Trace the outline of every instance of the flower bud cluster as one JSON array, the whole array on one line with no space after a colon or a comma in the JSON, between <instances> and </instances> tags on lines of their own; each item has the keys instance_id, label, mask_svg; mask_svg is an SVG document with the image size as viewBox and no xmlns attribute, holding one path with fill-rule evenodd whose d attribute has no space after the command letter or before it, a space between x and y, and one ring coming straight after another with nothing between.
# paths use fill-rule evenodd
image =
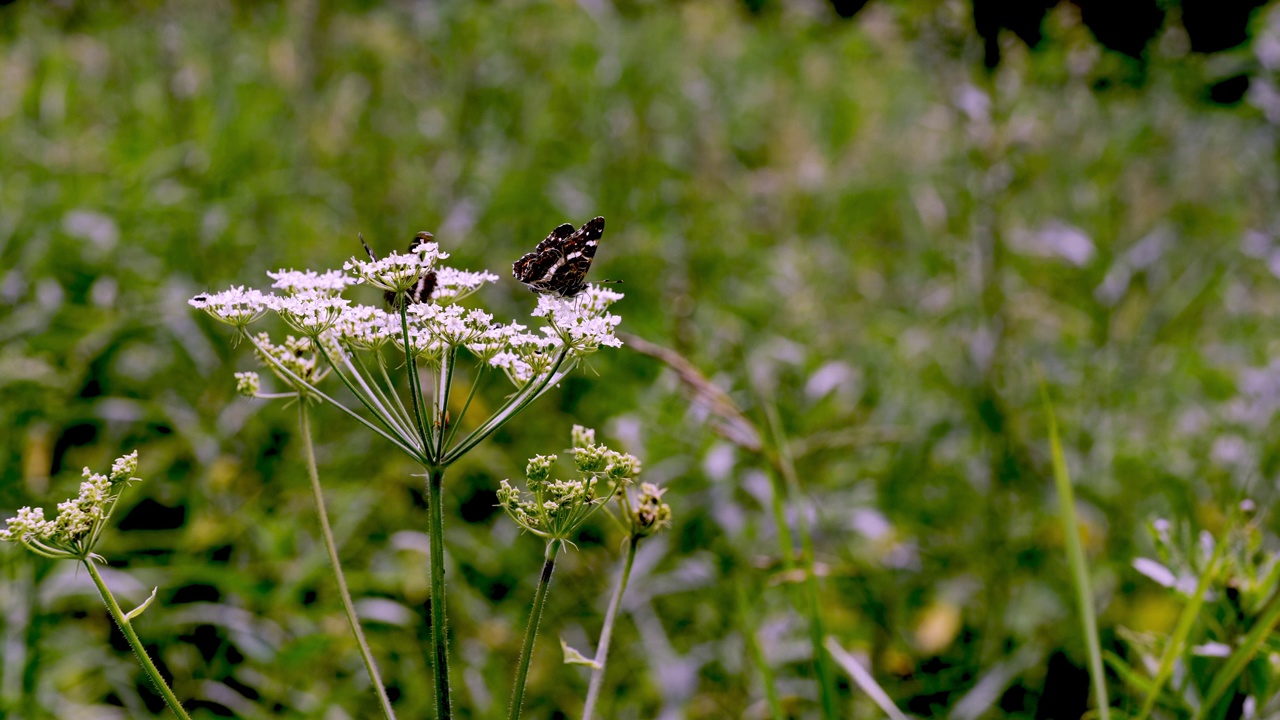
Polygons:
<instances>
[{"instance_id":1,"label":"flower bud cluster","mask_svg":"<svg viewBox=\"0 0 1280 720\"><path fill-rule=\"evenodd\" d=\"M257 396L261 390L260 379L259 375L254 372L238 372L234 374L237 381L237 393L243 396L252 398Z\"/></svg>"},{"instance_id":2,"label":"flower bud cluster","mask_svg":"<svg viewBox=\"0 0 1280 720\"><path fill-rule=\"evenodd\" d=\"M78 496L57 504L58 515L52 520L46 520L42 508L22 507L15 516L6 520L6 527L0 531L0 540L21 543L39 554L51 557L84 559L91 553L123 487L130 481L140 479L134 476L138 467L137 451L115 459L108 475L93 473L88 467L84 468Z\"/></svg>"},{"instance_id":3,"label":"flower bud cluster","mask_svg":"<svg viewBox=\"0 0 1280 720\"><path fill-rule=\"evenodd\" d=\"M284 382L300 392L304 390L289 373L314 386L318 382L328 373L328 369L319 365L315 342L308 338L296 338L290 334L282 345L274 345L266 333L257 335L255 345L260 359L267 366Z\"/></svg>"},{"instance_id":4,"label":"flower bud cluster","mask_svg":"<svg viewBox=\"0 0 1280 720\"><path fill-rule=\"evenodd\" d=\"M586 440L594 440L594 431L575 426L573 436L576 447L572 450L579 477L572 479L553 479L552 470L557 455L537 455L530 459L526 468L527 493L522 493L507 480L503 480L498 491L499 504L516 523L526 530L541 537L567 541L581 524L613 495L615 488L629 479L626 470L639 468L639 461L632 456L611 450L603 445L589 444ZM602 494L598 490L602 478L608 482L608 491Z\"/></svg>"},{"instance_id":5,"label":"flower bud cluster","mask_svg":"<svg viewBox=\"0 0 1280 720\"><path fill-rule=\"evenodd\" d=\"M647 537L671 525L671 508L661 500L666 488L661 489L650 483L641 483L635 500L623 505L625 513L625 520L629 523L633 537Z\"/></svg>"}]
</instances>

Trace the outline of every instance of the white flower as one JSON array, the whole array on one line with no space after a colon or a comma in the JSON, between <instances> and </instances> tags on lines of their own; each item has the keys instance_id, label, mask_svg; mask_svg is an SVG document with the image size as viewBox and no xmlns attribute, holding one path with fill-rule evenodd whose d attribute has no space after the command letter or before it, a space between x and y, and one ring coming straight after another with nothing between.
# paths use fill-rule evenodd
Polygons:
<instances>
[{"instance_id":1,"label":"white flower","mask_svg":"<svg viewBox=\"0 0 1280 720\"><path fill-rule=\"evenodd\" d=\"M346 287L363 282L360 278L352 277L338 270L331 270L321 274L311 270L299 271L282 269L275 272L267 272L268 276L274 280L272 287L283 290L286 294L311 293L324 293L332 295L340 294Z\"/></svg>"},{"instance_id":2,"label":"white flower","mask_svg":"<svg viewBox=\"0 0 1280 720\"><path fill-rule=\"evenodd\" d=\"M137 469L137 451L118 458L113 462L110 476L94 473L88 468L84 468L78 495L57 505L58 513L54 521L46 520L42 508L22 507L15 517L7 519L5 529L0 532L0 540L18 542L41 554L55 557L86 558L91 552L120 492Z\"/></svg>"},{"instance_id":3,"label":"white flower","mask_svg":"<svg viewBox=\"0 0 1280 720\"><path fill-rule=\"evenodd\" d=\"M437 269L436 286L431 299L440 302L455 302L475 292L486 283L495 283L499 276L485 271L475 272L455 269L448 267L441 267Z\"/></svg>"},{"instance_id":4,"label":"white flower","mask_svg":"<svg viewBox=\"0 0 1280 720\"><path fill-rule=\"evenodd\" d=\"M479 310L465 308L459 305L438 305L434 303L419 303L410 306L407 311L411 325L416 328L420 328L440 343L453 347L462 346L479 338L491 327L492 316Z\"/></svg>"},{"instance_id":5,"label":"white flower","mask_svg":"<svg viewBox=\"0 0 1280 720\"><path fill-rule=\"evenodd\" d=\"M623 344L614 334L614 329L621 321L620 317L606 312L609 306L624 295L589 284L586 290L571 299L549 294L540 295L533 316L547 319L551 324L542 331L558 336L575 350L581 353L591 352L602 346L619 347Z\"/></svg>"},{"instance_id":6,"label":"white flower","mask_svg":"<svg viewBox=\"0 0 1280 720\"><path fill-rule=\"evenodd\" d=\"M400 334L400 318L379 308L365 305L353 305L345 308L340 318L333 328L340 342L357 349L375 350L384 346L387 342Z\"/></svg>"},{"instance_id":7,"label":"white flower","mask_svg":"<svg viewBox=\"0 0 1280 720\"><path fill-rule=\"evenodd\" d=\"M317 336L334 326L350 303L347 299L315 291L304 291L289 297L277 298L274 308L285 322L299 332L312 337Z\"/></svg>"},{"instance_id":8,"label":"white flower","mask_svg":"<svg viewBox=\"0 0 1280 720\"><path fill-rule=\"evenodd\" d=\"M344 264L344 269L352 272L360 279L383 290L400 293L411 289L422 274L431 270L437 260L447 258L448 254L439 251L438 243L432 242L422 242L408 253L393 252L386 257L379 260L361 260L354 257Z\"/></svg>"},{"instance_id":9,"label":"white flower","mask_svg":"<svg viewBox=\"0 0 1280 720\"><path fill-rule=\"evenodd\" d=\"M263 293L255 289L246 289L242 286L234 287L221 292L197 295L187 302L192 306L205 311L217 320L241 329L261 317L268 310L273 308L277 298L273 295Z\"/></svg>"}]
</instances>

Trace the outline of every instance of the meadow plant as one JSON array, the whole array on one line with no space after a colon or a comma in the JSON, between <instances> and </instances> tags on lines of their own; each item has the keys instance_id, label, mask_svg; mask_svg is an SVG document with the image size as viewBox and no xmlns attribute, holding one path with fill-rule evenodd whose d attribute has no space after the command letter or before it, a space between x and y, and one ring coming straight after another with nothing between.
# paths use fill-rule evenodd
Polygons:
<instances>
[{"instance_id":1,"label":"meadow plant","mask_svg":"<svg viewBox=\"0 0 1280 720\"><path fill-rule=\"evenodd\" d=\"M149 656L132 626L132 621L147 609L156 596L156 588L147 600L127 614L123 611L97 569L96 563L106 561L94 551L124 489L130 482L137 481L138 457L136 451L115 460L108 474L95 473L88 467L84 468L78 496L58 504L56 517L50 520L45 518L43 508L22 507L15 516L6 520L6 527L0 531L0 540L18 543L37 554L52 559L69 559L82 563L94 583L108 611L126 639L142 667L175 715L180 718L189 717Z\"/></svg>"},{"instance_id":2,"label":"meadow plant","mask_svg":"<svg viewBox=\"0 0 1280 720\"><path fill-rule=\"evenodd\" d=\"M531 457L526 467L526 492L522 492L503 479L498 494L499 504L511 519L524 530L543 539L545 543L544 562L525 635L508 716L513 720L520 716L526 679L539 624L559 550L566 545L582 523L616 497L630 528L629 544L632 549L635 532L653 533L670 523L670 508L661 502L661 491L646 483L639 502L632 502L626 488L642 469L638 458L595 443L595 430L574 426L572 434L572 456L578 477L569 480L553 479L551 472L558 455ZM634 549L627 552L620 583L606 618L600 649L595 661L587 663L593 667L592 687L598 697L597 674L602 678L609 634L634 557ZM589 717L593 702L589 694L583 718ZM566 655L581 658L580 654L566 648ZM601 493L602 481L607 490Z\"/></svg>"},{"instance_id":3,"label":"meadow plant","mask_svg":"<svg viewBox=\"0 0 1280 720\"><path fill-rule=\"evenodd\" d=\"M571 297L541 294L530 317L540 326L535 333L519 322L496 323L490 313L460 303L497 278L495 274L449 268L439 263L449 256L421 232L408 252L364 260L352 257L339 271L282 270L268 274L274 293L239 287L192 297L190 304L235 329L237 341L248 341L260 362L290 389L284 393L263 393L261 379L254 373L237 373L238 392L260 398L295 397L320 524L346 614L386 717L395 717L346 587L326 512L310 438L309 405L322 402L335 407L406 454L422 467L427 484L431 590L431 628L436 717L451 717L444 580L443 482L446 469L560 382L586 356L602 347L620 347L614 329L621 319L608 310L623 295L591 284ZM520 514L522 527L548 539L548 555L538 596L544 599L555 552L574 528L614 492L595 495L596 483L604 479L612 489L639 472L636 459L590 444L573 451L586 480L558 483L530 481L538 506L524 507L507 484L501 492L509 512ZM485 375L496 371L515 389L494 413L476 422L468 422L467 412ZM383 291L390 309L353 303L342 294L351 287L364 284ZM458 365L465 361L474 366L466 398L457 414L450 411ZM280 340L267 333L251 333L249 326L269 314L277 315L292 332ZM364 410L349 406L318 386L334 375ZM533 635L528 636L522 667L526 670ZM531 473L538 472L545 459L530 463ZM536 601L532 633L541 607ZM516 691L523 690L523 674Z\"/></svg>"}]
</instances>

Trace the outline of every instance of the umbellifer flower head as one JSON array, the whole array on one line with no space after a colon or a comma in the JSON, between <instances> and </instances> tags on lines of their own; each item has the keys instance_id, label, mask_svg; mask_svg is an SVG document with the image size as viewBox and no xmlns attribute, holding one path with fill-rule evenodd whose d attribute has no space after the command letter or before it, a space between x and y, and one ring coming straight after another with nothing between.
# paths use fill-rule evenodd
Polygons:
<instances>
[{"instance_id":1,"label":"umbellifer flower head","mask_svg":"<svg viewBox=\"0 0 1280 720\"><path fill-rule=\"evenodd\" d=\"M626 473L609 473L612 467L638 468L639 462L632 456L614 451L603 445L589 445L573 449L578 477L571 479L552 479L551 471L557 457L539 455L530 459L526 469L527 493L521 493L506 480L502 480L498 494L499 504L516 523L526 530L541 537L567 542L579 526L608 500L619 486L630 478ZM573 437L575 441L588 437L594 440L594 431L575 426ZM599 492L602 478L607 484L604 493Z\"/></svg>"},{"instance_id":2,"label":"umbellifer flower head","mask_svg":"<svg viewBox=\"0 0 1280 720\"><path fill-rule=\"evenodd\" d=\"M115 506L121 492L128 482L140 479L134 476L138 466L137 451L114 460L109 475L95 473L84 467L78 495L57 505L58 515L52 520L45 519L43 508L22 507L15 516L5 521L6 527L0 531L0 541L17 542L45 557L83 559L89 557Z\"/></svg>"}]
</instances>

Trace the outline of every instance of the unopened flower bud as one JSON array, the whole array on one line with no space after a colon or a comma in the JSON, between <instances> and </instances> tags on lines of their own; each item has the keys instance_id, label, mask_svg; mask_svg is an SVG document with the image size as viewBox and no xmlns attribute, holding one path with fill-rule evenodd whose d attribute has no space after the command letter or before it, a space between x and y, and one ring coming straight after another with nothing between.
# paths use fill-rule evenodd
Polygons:
<instances>
[{"instance_id":1,"label":"unopened flower bud","mask_svg":"<svg viewBox=\"0 0 1280 720\"><path fill-rule=\"evenodd\" d=\"M577 449L587 448L595 444L595 430L579 425L574 425L571 432L571 438L573 447Z\"/></svg>"},{"instance_id":2,"label":"unopened flower bud","mask_svg":"<svg viewBox=\"0 0 1280 720\"><path fill-rule=\"evenodd\" d=\"M260 390L260 378L258 374L254 372L236 372L235 376L237 383L237 393L243 396L252 398L257 396Z\"/></svg>"},{"instance_id":3,"label":"unopened flower bud","mask_svg":"<svg viewBox=\"0 0 1280 720\"><path fill-rule=\"evenodd\" d=\"M531 485L546 482L550 475L550 471L553 464L556 460L557 456L553 454L547 456L537 455L529 460L526 470L526 477Z\"/></svg>"}]
</instances>

